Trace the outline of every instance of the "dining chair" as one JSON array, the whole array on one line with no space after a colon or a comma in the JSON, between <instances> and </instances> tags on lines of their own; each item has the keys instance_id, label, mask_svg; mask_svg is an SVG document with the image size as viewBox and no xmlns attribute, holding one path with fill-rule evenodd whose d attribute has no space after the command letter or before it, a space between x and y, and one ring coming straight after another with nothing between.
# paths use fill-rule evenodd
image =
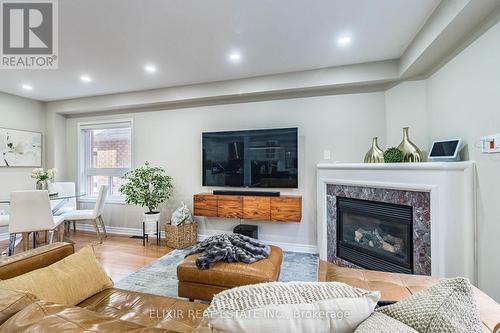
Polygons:
<instances>
[{"instance_id":1,"label":"dining chair","mask_svg":"<svg viewBox=\"0 0 500 333\"><path fill-rule=\"evenodd\" d=\"M10 214L9 221L9 233L10 237L9 248L9 256L14 253L16 234L23 234L23 247L26 251L28 247L28 238L30 233L33 233L33 246L36 247L36 232L49 231L49 237L48 242L52 243L56 229L61 229L60 225L64 222L64 218L60 216L53 216L50 205L48 191L44 190L33 190L31 191L17 191L11 192Z\"/></svg>"},{"instance_id":2,"label":"dining chair","mask_svg":"<svg viewBox=\"0 0 500 333\"><path fill-rule=\"evenodd\" d=\"M76 222L93 221L97 235L100 243L103 241L99 227L101 227L104 238L106 238L107 234L104 222L102 217L104 206L108 191L108 186L102 185L99 190L99 193L95 204L94 209L84 210L75 210L67 212L61 215L67 221L75 223Z\"/></svg>"},{"instance_id":3,"label":"dining chair","mask_svg":"<svg viewBox=\"0 0 500 333\"><path fill-rule=\"evenodd\" d=\"M54 182L49 184L49 193L58 193L58 196L62 197L65 196L74 196L76 192L76 186L74 182ZM57 215L61 215L67 212L74 211L78 209L77 204L76 197L58 200L51 200L51 206L53 210L59 205L64 201L63 206L56 210L58 211L53 214ZM69 233L70 227L70 222L66 222L66 229ZM77 223L73 222L73 229L76 233L76 224Z\"/></svg>"},{"instance_id":4,"label":"dining chair","mask_svg":"<svg viewBox=\"0 0 500 333\"><path fill-rule=\"evenodd\" d=\"M74 182L54 182L49 184L49 193L58 193L58 196L62 197L65 196L74 196L76 191L76 187ZM66 202L62 208L57 211L58 215L60 215L66 212L72 211L77 209L77 205L76 198L74 197L73 198L57 200L51 200L51 207L57 206L60 201L65 200Z\"/></svg>"}]
</instances>

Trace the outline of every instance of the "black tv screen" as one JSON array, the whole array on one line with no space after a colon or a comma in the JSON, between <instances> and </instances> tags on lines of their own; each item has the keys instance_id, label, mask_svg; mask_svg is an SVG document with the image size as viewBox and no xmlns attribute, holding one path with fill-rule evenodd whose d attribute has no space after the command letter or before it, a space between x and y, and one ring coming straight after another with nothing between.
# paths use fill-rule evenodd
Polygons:
<instances>
[{"instance_id":1,"label":"black tv screen","mask_svg":"<svg viewBox=\"0 0 500 333\"><path fill-rule=\"evenodd\" d=\"M202 134L202 150L203 186L217 186L263 188L298 188L298 128L283 128L278 129L251 130L214 132L206 132Z\"/></svg>"}]
</instances>

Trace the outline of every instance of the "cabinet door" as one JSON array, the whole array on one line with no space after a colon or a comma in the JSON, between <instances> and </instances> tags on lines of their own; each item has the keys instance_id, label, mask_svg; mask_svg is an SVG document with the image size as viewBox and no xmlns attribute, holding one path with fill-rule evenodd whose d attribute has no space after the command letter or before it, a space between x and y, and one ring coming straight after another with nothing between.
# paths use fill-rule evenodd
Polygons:
<instances>
[{"instance_id":1,"label":"cabinet door","mask_svg":"<svg viewBox=\"0 0 500 333\"><path fill-rule=\"evenodd\" d=\"M194 205L193 203L194 211L194 216L198 216L217 217L217 196L206 194L208 195L202 194L204 195L194 195Z\"/></svg>"},{"instance_id":2,"label":"cabinet door","mask_svg":"<svg viewBox=\"0 0 500 333\"><path fill-rule=\"evenodd\" d=\"M292 222L301 222L301 204L302 198L299 196L295 197L275 197L271 198L271 221Z\"/></svg>"},{"instance_id":3,"label":"cabinet door","mask_svg":"<svg viewBox=\"0 0 500 333\"><path fill-rule=\"evenodd\" d=\"M243 201L241 196L225 195L218 195L217 198L217 212L219 217L226 218L242 218L243 212Z\"/></svg>"},{"instance_id":4,"label":"cabinet door","mask_svg":"<svg viewBox=\"0 0 500 333\"><path fill-rule=\"evenodd\" d=\"M243 219L265 220L269 221L271 217L270 197L252 196L243 196Z\"/></svg>"}]
</instances>

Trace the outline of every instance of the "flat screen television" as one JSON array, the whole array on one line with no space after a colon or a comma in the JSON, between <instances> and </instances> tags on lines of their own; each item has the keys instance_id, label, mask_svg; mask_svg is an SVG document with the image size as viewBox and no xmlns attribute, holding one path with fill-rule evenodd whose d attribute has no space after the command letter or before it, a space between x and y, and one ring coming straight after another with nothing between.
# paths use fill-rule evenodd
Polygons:
<instances>
[{"instance_id":1,"label":"flat screen television","mask_svg":"<svg viewBox=\"0 0 500 333\"><path fill-rule=\"evenodd\" d=\"M238 131L208 132L202 133L202 178L203 186L214 186L260 188L298 188L298 128L280 128L276 129L244 130Z\"/></svg>"}]
</instances>

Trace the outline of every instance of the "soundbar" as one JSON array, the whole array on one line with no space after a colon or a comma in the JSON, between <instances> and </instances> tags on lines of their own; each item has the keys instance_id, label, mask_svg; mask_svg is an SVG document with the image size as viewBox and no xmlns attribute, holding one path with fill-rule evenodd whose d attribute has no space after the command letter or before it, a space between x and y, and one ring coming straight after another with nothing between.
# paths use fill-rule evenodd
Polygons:
<instances>
[{"instance_id":1,"label":"soundbar","mask_svg":"<svg viewBox=\"0 0 500 333\"><path fill-rule=\"evenodd\" d=\"M278 197L280 196L280 192L270 191L247 191L227 190L214 190L213 193L215 195L229 195L250 196L261 196Z\"/></svg>"}]
</instances>

